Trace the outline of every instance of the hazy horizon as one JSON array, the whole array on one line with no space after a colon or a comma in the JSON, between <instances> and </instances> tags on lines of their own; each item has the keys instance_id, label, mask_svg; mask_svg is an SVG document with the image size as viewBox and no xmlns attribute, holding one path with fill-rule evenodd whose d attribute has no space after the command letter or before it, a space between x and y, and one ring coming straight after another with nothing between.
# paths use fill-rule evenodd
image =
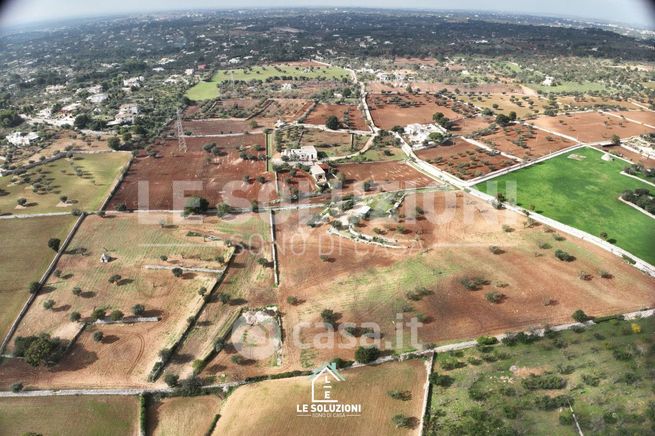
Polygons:
<instances>
[{"instance_id":1,"label":"hazy horizon","mask_svg":"<svg viewBox=\"0 0 655 436\"><path fill-rule=\"evenodd\" d=\"M187 0L183 2L167 0L142 0L138 2L119 0L104 4L91 4L87 1L71 0L64 2L53 0L12 0L4 3L0 15L0 26L7 27L53 22L78 18L91 18L95 16L123 15L158 12L209 9L286 8L301 7L318 8L341 7L354 7L351 2L340 0L319 1L315 0L276 0L264 2L257 0L244 0L237 6L220 1L200 0ZM598 20L655 28L655 13L647 0L552 0L548 3L532 0L495 2L491 7L489 2L482 0L460 0L457 5L441 0L408 0L401 3L391 0L362 0L357 4L356 8L387 9L422 9L490 12L521 14L539 16L555 16L593 20Z\"/></svg>"}]
</instances>

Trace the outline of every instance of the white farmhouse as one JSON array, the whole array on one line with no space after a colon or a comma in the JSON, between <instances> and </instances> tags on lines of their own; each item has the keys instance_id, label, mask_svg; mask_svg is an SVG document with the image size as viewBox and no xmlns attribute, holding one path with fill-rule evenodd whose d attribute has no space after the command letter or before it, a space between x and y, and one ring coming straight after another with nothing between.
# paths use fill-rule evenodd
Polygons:
<instances>
[{"instance_id":1,"label":"white farmhouse","mask_svg":"<svg viewBox=\"0 0 655 436\"><path fill-rule=\"evenodd\" d=\"M38 134L34 132L30 132L26 134L19 132L15 132L11 134L6 136L8 142L14 145L20 146L24 146L31 145L29 144L39 138Z\"/></svg>"},{"instance_id":2,"label":"white farmhouse","mask_svg":"<svg viewBox=\"0 0 655 436\"><path fill-rule=\"evenodd\" d=\"M313 146L303 146L297 149L286 149L282 151L282 156L287 158L292 161L309 162L315 162L318 158L318 154L316 148Z\"/></svg>"}]
</instances>

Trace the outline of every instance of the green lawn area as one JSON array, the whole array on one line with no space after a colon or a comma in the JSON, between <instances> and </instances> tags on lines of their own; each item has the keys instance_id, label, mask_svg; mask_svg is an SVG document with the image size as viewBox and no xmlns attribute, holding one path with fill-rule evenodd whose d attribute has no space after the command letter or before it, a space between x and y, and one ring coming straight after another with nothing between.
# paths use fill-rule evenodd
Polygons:
<instances>
[{"instance_id":1,"label":"green lawn area","mask_svg":"<svg viewBox=\"0 0 655 436\"><path fill-rule=\"evenodd\" d=\"M76 155L71 159L65 158L32 168L22 175L11 175L0 178L0 192L5 192L0 197L0 214L30 214L52 212L68 212L75 208L88 211L97 210L108 195L110 190L122 167L128 163L130 153L115 153L85 154ZM28 207L17 208L17 202L18 198L26 198ZM58 207L62 195L68 196L69 205Z\"/></svg>"},{"instance_id":2,"label":"green lawn area","mask_svg":"<svg viewBox=\"0 0 655 436\"><path fill-rule=\"evenodd\" d=\"M650 263L655 264L655 249L653 245L655 238L655 223L653 219L618 200L623 191L639 188L652 189L650 185L620 174L627 163L618 159L608 162L601 160L602 152L589 148L582 148L531 166L476 185L477 190L495 195L495 188L511 198L507 191L507 183L516 183L516 201L518 205L528 208L534 205L535 211L539 213L597 236L602 232L607 232L609 241ZM568 158L572 154L583 156L582 160Z\"/></svg>"},{"instance_id":3,"label":"green lawn area","mask_svg":"<svg viewBox=\"0 0 655 436\"><path fill-rule=\"evenodd\" d=\"M37 434L52 436L57 435L73 436L80 435L129 435L138 433L138 403L136 397L120 396L101 397L97 396L68 396L64 397L20 398L0 399L0 434L7 435Z\"/></svg>"},{"instance_id":4,"label":"green lawn area","mask_svg":"<svg viewBox=\"0 0 655 436\"><path fill-rule=\"evenodd\" d=\"M3 242L3 246L0 252L0 265L2 265L2 274L0 274L0 337L4 337L10 325L16 317L29 295L28 290L29 282L38 281L56 253L46 246L49 238L57 238L63 241L72 227L76 218L70 215L60 216L24 219L14 219L0 220L0 238Z\"/></svg>"},{"instance_id":5,"label":"green lawn area","mask_svg":"<svg viewBox=\"0 0 655 436\"><path fill-rule=\"evenodd\" d=\"M655 428L655 378L653 372L655 357L655 319L649 318L633 322L613 320L589 327L580 331L552 332L535 341L517 340L514 345L500 344L438 354L433 372L449 377L452 384L444 386L433 385L430 404L430 417L426 434L484 434L577 435L568 406L570 400L583 432L587 434L650 434ZM549 386L536 383L550 377L554 383Z\"/></svg>"},{"instance_id":6,"label":"green lawn area","mask_svg":"<svg viewBox=\"0 0 655 436\"><path fill-rule=\"evenodd\" d=\"M276 65L272 66L258 66L250 68L246 68L225 70L219 70L213 75L210 81L201 81L186 91L186 96L192 100L205 100L218 97L219 93L218 84L227 81L235 80L236 81L265 80L275 77L296 79L301 78L331 80L338 80L351 77L347 71L339 67L316 66L314 67L306 67L287 65Z\"/></svg>"},{"instance_id":7,"label":"green lawn area","mask_svg":"<svg viewBox=\"0 0 655 436\"><path fill-rule=\"evenodd\" d=\"M596 82L583 82L581 83L569 81L562 82L557 82L560 84L553 86L547 86L535 83L525 85L531 88L546 93L552 92L556 93L565 92L594 92L607 90L608 88L605 84Z\"/></svg>"}]
</instances>

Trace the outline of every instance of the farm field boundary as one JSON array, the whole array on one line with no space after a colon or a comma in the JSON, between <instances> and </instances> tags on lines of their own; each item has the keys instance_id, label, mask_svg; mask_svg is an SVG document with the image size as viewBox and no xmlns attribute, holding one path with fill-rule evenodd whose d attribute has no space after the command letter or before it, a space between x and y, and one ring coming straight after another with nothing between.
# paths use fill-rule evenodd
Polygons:
<instances>
[{"instance_id":1,"label":"farm field boundary","mask_svg":"<svg viewBox=\"0 0 655 436\"><path fill-rule=\"evenodd\" d=\"M67 237L61 245L59 250L55 255L44 273L38 282L40 286L43 286L46 282L60 258L64 253L70 242L82 223L86 216L83 212L73 226ZM7 334L0 345L0 355L2 355L6 347L29 308L38 295L38 291L30 294L30 296L22 308L17 317L12 324Z\"/></svg>"},{"instance_id":2,"label":"farm field boundary","mask_svg":"<svg viewBox=\"0 0 655 436\"><path fill-rule=\"evenodd\" d=\"M16 393L9 391L0 391L0 398L41 397L55 396L102 395L134 396L149 393L175 393L175 388L162 387L153 389L137 388L113 389L65 389L27 390ZM418 357L475 347L479 344L476 339L439 346L416 352L409 352L398 355L386 356L367 364L355 363L348 368L343 368L342 371L346 371L350 368L357 368L365 366L374 366L393 361L401 361ZM626 320L649 318L655 316L655 309L650 308L638 311L615 315ZM251 381L237 381L204 386L204 390L217 389L226 390L248 384L256 383L263 380L258 379ZM593 320L582 323L570 323L548 327L554 331L563 331L583 326L596 324ZM546 328L528 330L523 333L544 336ZM514 332L493 336L500 341L509 335L519 333ZM301 375L293 373L287 377L278 377L281 378L307 377L303 371Z\"/></svg>"},{"instance_id":3,"label":"farm field boundary","mask_svg":"<svg viewBox=\"0 0 655 436\"><path fill-rule=\"evenodd\" d=\"M532 211L529 211L521 207L507 204L504 204L506 208L522 214L529 212L531 218L537 221L583 240L590 242L619 257L632 259L635 263L632 265L652 277L655 277L655 267L649 263L627 251L611 244L610 243L588 233L565 224ZM496 199L492 196L472 188L469 193L481 199L490 203L494 202Z\"/></svg>"}]
</instances>

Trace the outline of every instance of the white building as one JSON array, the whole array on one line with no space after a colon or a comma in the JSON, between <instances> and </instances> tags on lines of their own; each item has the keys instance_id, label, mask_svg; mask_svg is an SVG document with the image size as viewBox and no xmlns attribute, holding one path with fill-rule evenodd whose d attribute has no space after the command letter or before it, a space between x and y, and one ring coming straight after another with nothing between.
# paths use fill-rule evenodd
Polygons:
<instances>
[{"instance_id":1,"label":"white building","mask_svg":"<svg viewBox=\"0 0 655 436\"><path fill-rule=\"evenodd\" d=\"M135 121L135 117L138 113L138 105L134 103L127 103L129 104L124 104L119 107L119 110L114 120L108 123L109 126L125 124L131 124Z\"/></svg>"},{"instance_id":2,"label":"white building","mask_svg":"<svg viewBox=\"0 0 655 436\"><path fill-rule=\"evenodd\" d=\"M323 184L327 182L326 174L322 167L320 165L315 164L310 167L310 173L312 177L313 177L317 184Z\"/></svg>"},{"instance_id":3,"label":"white building","mask_svg":"<svg viewBox=\"0 0 655 436\"><path fill-rule=\"evenodd\" d=\"M94 94L88 97L87 96L87 100L93 103L101 103L108 99L108 95L105 93L97 93L99 94Z\"/></svg>"},{"instance_id":4,"label":"white building","mask_svg":"<svg viewBox=\"0 0 655 436\"><path fill-rule=\"evenodd\" d=\"M142 76L138 76L133 78L125 79L123 81L123 86L126 87L130 88L135 87L139 87L141 86L143 81L144 81L144 77Z\"/></svg>"},{"instance_id":5,"label":"white building","mask_svg":"<svg viewBox=\"0 0 655 436\"><path fill-rule=\"evenodd\" d=\"M553 85L554 77L550 76L546 76L546 77L542 82L541 84L544 86L551 86Z\"/></svg>"},{"instance_id":6,"label":"white building","mask_svg":"<svg viewBox=\"0 0 655 436\"><path fill-rule=\"evenodd\" d=\"M297 149L286 149L282 151L282 157L286 156L290 160L294 161L307 162L313 162L318 159L316 147L312 146L303 146Z\"/></svg>"},{"instance_id":7,"label":"white building","mask_svg":"<svg viewBox=\"0 0 655 436\"><path fill-rule=\"evenodd\" d=\"M421 147L425 145L435 145L435 143L429 139L430 133L439 133L443 135L446 134L446 130L441 127L434 124L420 124L416 123L405 126L405 134L409 142L414 148Z\"/></svg>"},{"instance_id":8,"label":"white building","mask_svg":"<svg viewBox=\"0 0 655 436\"><path fill-rule=\"evenodd\" d=\"M15 132L6 136L7 141L13 145L22 146L31 145L29 144L39 138L39 135L34 132L30 132L26 134L19 132Z\"/></svg>"}]
</instances>

